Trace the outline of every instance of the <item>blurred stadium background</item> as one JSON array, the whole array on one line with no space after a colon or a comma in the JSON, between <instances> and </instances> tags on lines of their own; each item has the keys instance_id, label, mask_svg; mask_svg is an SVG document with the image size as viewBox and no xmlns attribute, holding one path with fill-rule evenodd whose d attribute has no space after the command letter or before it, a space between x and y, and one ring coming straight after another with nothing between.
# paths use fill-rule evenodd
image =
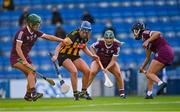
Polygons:
<instances>
[{"instance_id":1,"label":"blurred stadium background","mask_svg":"<svg viewBox=\"0 0 180 112\"><path fill-rule=\"evenodd\" d=\"M146 88L146 78L138 73L138 69L140 65L145 57L144 51L141 47L142 42L138 42L133 39L131 31L131 27L133 23L139 20L145 22L147 26L147 28L161 31L168 42L175 50L175 54L174 65L167 67L166 72L158 73L168 82L168 86L165 92L170 95L180 94L180 40L180 0L14 0L15 9L11 11L5 10L1 7L0 12L0 95L4 98L22 98L25 92L25 85L26 81L24 80L25 76L19 71L11 68L9 61L9 57L12 46L12 41L16 31L20 28L18 24L18 19L23 12L23 8L27 6L29 7L29 13L35 13L41 16L43 21L41 28L43 32L54 35L56 26L51 24L52 11L51 11L52 7L57 7L59 12L60 12L64 22L62 26L67 33L78 27L81 21L81 17L85 9L95 18L95 25L93 23L92 38L88 44L88 46L97 40L101 35L107 20L111 20L117 34L117 39L126 43L121 49L119 59L125 82L125 87L127 95L144 95ZM33 48L30 53L33 62L36 66L38 71L48 77L56 79L57 77L53 66L48 55L48 51L53 51L57 43L47 41L39 39ZM101 72L97 76L95 81L89 90L93 96L113 96L118 95L116 84L113 88L107 88L103 86L104 78ZM60 96L64 97L59 91L58 87L51 87L46 82L39 80L37 86L39 91L43 91L45 93L45 97L55 97L60 94ZM60 68L60 70L67 83L70 85L70 75L64 68ZM82 57L90 65L91 58L82 53ZM79 91L80 89L81 77L81 73L79 73ZM2 6L4 0L0 0L0 5ZM67 96L73 96L70 92ZM113 76L111 78L115 84Z\"/></svg>"}]
</instances>

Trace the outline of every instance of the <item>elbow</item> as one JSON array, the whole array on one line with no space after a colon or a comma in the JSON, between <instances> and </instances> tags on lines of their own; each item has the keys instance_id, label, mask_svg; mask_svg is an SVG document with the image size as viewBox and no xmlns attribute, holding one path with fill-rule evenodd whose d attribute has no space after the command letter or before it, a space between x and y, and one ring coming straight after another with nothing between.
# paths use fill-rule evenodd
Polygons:
<instances>
[{"instance_id":1,"label":"elbow","mask_svg":"<svg viewBox=\"0 0 180 112\"><path fill-rule=\"evenodd\" d=\"M91 51L95 49L93 45L91 45L90 48Z\"/></svg>"},{"instance_id":2,"label":"elbow","mask_svg":"<svg viewBox=\"0 0 180 112\"><path fill-rule=\"evenodd\" d=\"M82 49L84 52L88 50L87 49L86 47L82 47Z\"/></svg>"},{"instance_id":3,"label":"elbow","mask_svg":"<svg viewBox=\"0 0 180 112\"><path fill-rule=\"evenodd\" d=\"M50 36L46 34L45 33L42 37L43 39L50 40Z\"/></svg>"},{"instance_id":4,"label":"elbow","mask_svg":"<svg viewBox=\"0 0 180 112\"><path fill-rule=\"evenodd\" d=\"M91 44L90 49L93 49L93 45L92 46Z\"/></svg>"},{"instance_id":5,"label":"elbow","mask_svg":"<svg viewBox=\"0 0 180 112\"><path fill-rule=\"evenodd\" d=\"M146 61L148 61L149 63L150 57L146 57Z\"/></svg>"},{"instance_id":6,"label":"elbow","mask_svg":"<svg viewBox=\"0 0 180 112\"><path fill-rule=\"evenodd\" d=\"M59 48L57 47L55 49L57 52Z\"/></svg>"},{"instance_id":7,"label":"elbow","mask_svg":"<svg viewBox=\"0 0 180 112\"><path fill-rule=\"evenodd\" d=\"M156 32L157 37L159 37L161 34L161 32L157 31L159 32Z\"/></svg>"}]
</instances>

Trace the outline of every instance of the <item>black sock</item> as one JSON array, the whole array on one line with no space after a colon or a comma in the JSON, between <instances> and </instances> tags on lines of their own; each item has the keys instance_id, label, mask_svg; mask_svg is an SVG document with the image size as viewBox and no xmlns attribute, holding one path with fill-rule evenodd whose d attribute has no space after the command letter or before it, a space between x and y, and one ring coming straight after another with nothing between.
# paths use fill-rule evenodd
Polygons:
<instances>
[{"instance_id":1,"label":"black sock","mask_svg":"<svg viewBox=\"0 0 180 112\"><path fill-rule=\"evenodd\" d=\"M35 88L31 88L31 91L32 95L36 94L36 89Z\"/></svg>"},{"instance_id":2,"label":"black sock","mask_svg":"<svg viewBox=\"0 0 180 112\"><path fill-rule=\"evenodd\" d=\"M74 95L78 94L78 91L73 91Z\"/></svg>"},{"instance_id":3,"label":"black sock","mask_svg":"<svg viewBox=\"0 0 180 112\"><path fill-rule=\"evenodd\" d=\"M82 92L85 93L86 93L87 89L84 89L83 87Z\"/></svg>"},{"instance_id":4,"label":"black sock","mask_svg":"<svg viewBox=\"0 0 180 112\"><path fill-rule=\"evenodd\" d=\"M31 97L29 96L31 96L31 92L26 92L25 96Z\"/></svg>"}]
</instances>

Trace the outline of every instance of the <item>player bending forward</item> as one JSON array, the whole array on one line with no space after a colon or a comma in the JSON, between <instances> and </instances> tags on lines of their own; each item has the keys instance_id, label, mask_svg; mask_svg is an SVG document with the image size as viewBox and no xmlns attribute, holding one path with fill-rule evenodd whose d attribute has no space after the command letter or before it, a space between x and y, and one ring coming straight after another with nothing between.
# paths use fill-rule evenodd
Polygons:
<instances>
[{"instance_id":1,"label":"player bending forward","mask_svg":"<svg viewBox=\"0 0 180 112\"><path fill-rule=\"evenodd\" d=\"M124 83L123 79L121 75L120 67L117 61L117 58L119 54L120 47L123 43L120 42L116 40L115 39L114 33L110 30L106 30L104 34L104 39L100 40L95 43L92 44L90 48L91 52L99 57L100 61L100 64L101 62L104 68L103 70L106 74L108 71L110 72L115 76L117 83L119 91L119 93L120 97L125 98L126 98L125 92L124 89ZM101 68L98 62L94 60L91 64L91 71L90 73L89 84L88 83L89 87L94 78L98 72Z\"/></svg>"},{"instance_id":2,"label":"player bending forward","mask_svg":"<svg viewBox=\"0 0 180 112\"><path fill-rule=\"evenodd\" d=\"M71 76L71 82L74 95L74 100L79 100L79 96L84 97L88 100L91 100L91 98L87 92L87 87L89 76L90 71L89 67L85 61L81 58L79 53L81 49L82 50L89 56L95 59L99 58L98 57L92 54L89 50L86 45L89 39L90 39L91 31L91 24L87 21L83 21L80 28L72 31L72 32L67 35L65 39L68 40L70 44L64 46L60 44L56 47L55 54L52 58L52 61L56 61L58 58L59 66L63 66L65 68L70 72ZM83 73L82 80L82 91L80 94L77 90L77 80L78 70L82 72Z\"/></svg>"},{"instance_id":3,"label":"player bending forward","mask_svg":"<svg viewBox=\"0 0 180 112\"><path fill-rule=\"evenodd\" d=\"M132 28L132 32L134 33L134 37L137 41L138 40L142 39L143 43L143 47L146 51L146 58L143 63L141 67L140 66L140 71L141 73L145 73L146 76L148 81L148 89L147 94L145 98L147 99L151 99L153 98L152 94L153 82L157 83L158 85L157 95L161 94L163 91L163 90L167 85L166 83L161 81L156 74L166 66L172 64L174 56L174 52L172 48L170 46L165 40L159 31L154 31L145 29L145 25L143 23L137 22L139 23L135 23ZM151 53L152 51L154 54L154 59L152 60L147 72L146 72L145 68L149 61L150 61Z\"/></svg>"},{"instance_id":4,"label":"player bending forward","mask_svg":"<svg viewBox=\"0 0 180 112\"><path fill-rule=\"evenodd\" d=\"M40 32L39 29L41 22L41 17L35 14L30 14L27 19L27 26L20 29L16 34L13 42L13 46L11 52L10 58L10 62L12 67L20 70L26 75L28 83L27 84L27 89L24 99L28 101L35 101L39 98L43 96L43 94L41 93L37 93L35 88L36 78L36 74L27 68L27 66L34 69L34 67L28 55L32 47L38 38L39 37L44 38L42 39L47 39L52 41L63 42L63 44L66 44L66 41L57 37ZM18 63L18 59L22 59L23 63L23 64Z\"/></svg>"}]
</instances>

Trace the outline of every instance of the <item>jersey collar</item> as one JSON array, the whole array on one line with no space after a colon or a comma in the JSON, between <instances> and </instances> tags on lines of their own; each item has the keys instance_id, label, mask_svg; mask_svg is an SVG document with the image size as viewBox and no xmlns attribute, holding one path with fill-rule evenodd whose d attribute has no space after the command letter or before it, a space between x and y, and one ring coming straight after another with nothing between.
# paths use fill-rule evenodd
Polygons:
<instances>
[{"instance_id":1,"label":"jersey collar","mask_svg":"<svg viewBox=\"0 0 180 112\"><path fill-rule=\"evenodd\" d=\"M108 49L112 47L113 46L113 42L110 46L107 46L105 40L103 40L106 48L108 48Z\"/></svg>"},{"instance_id":2,"label":"jersey collar","mask_svg":"<svg viewBox=\"0 0 180 112\"><path fill-rule=\"evenodd\" d=\"M28 32L31 34L33 34L33 32L31 32L29 26L27 26Z\"/></svg>"}]
</instances>

